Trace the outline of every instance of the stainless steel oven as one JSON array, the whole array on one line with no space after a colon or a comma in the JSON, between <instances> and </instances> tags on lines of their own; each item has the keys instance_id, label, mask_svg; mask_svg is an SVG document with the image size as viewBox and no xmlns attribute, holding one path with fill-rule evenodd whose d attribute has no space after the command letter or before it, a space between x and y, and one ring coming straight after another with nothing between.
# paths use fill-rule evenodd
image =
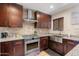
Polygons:
<instances>
[{"instance_id":1,"label":"stainless steel oven","mask_svg":"<svg viewBox=\"0 0 79 59\"><path fill-rule=\"evenodd\" d=\"M35 42L27 44L27 51L37 48L38 48L38 42Z\"/></svg>"},{"instance_id":2,"label":"stainless steel oven","mask_svg":"<svg viewBox=\"0 0 79 59\"><path fill-rule=\"evenodd\" d=\"M38 38L34 38L30 39L31 40L27 39L29 40L25 39L25 55L33 55L39 52L40 52L40 44L39 46L40 42L40 39Z\"/></svg>"}]
</instances>

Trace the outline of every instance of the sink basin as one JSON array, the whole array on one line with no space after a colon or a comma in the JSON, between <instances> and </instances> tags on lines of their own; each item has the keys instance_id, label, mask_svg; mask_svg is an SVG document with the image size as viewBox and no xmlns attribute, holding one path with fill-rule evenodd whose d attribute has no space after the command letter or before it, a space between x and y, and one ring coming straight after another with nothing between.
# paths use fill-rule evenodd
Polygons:
<instances>
[{"instance_id":1,"label":"sink basin","mask_svg":"<svg viewBox=\"0 0 79 59\"><path fill-rule=\"evenodd\" d=\"M65 35L55 35L53 36L59 37L63 37Z\"/></svg>"},{"instance_id":2,"label":"sink basin","mask_svg":"<svg viewBox=\"0 0 79 59\"><path fill-rule=\"evenodd\" d=\"M54 39L56 42L62 43L63 39L62 36L55 36Z\"/></svg>"},{"instance_id":3,"label":"sink basin","mask_svg":"<svg viewBox=\"0 0 79 59\"><path fill-rule=\"evenodd\" d=\"M57 42L62 43L63 39L63 35L55 35L51 36L51 38L52 40Z\"/></svg>"}]
</instances>

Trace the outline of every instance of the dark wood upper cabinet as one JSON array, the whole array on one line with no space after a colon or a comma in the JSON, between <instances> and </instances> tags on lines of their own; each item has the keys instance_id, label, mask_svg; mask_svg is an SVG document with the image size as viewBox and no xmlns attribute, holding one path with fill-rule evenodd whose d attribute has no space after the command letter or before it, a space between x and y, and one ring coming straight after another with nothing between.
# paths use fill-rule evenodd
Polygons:
<instances>
[{"instance_id":1,"label":"dark wood upper cabinet","mask_svg":"<svg viewBox=\"0 0 79 59\"><path fill-rule=\"evenodd\" d=\"M64 27L64 17L62 17L60 18L54 19L53 22L53 30L54 30L57 31L55 30L59 31L63 31Z\"/></svg>"},{"instance_id":2,"label":"dark wood upper cabinet","mask_svg":"<svg viewBox=\"0 0 79 59\"><path fill-rule=\"evenodd\" d=\"M23 17L22 18L23 14L23 10L22 6L15 4L9 4L9 5L7 9L8 13L8 16L11 16L7 18L9 18L9 26L12 27L22 27Z\"/></svg>"},{"instance_id":3,"label":"dark wood upper cabinet","mask_svg":"<svg viewBox=\"0 0 79 59\"><path fill-rule=\"evenodd\" d=\"M35 12L35 14L36 18L35 16L36 20L37 20L39 21L35 23L35 27L38 28L50 28L51 26L51 16L47 14L45 14L41 12Z\"/></svg>"},{"instance_id":4,"label":"dark wood upper cabinet","mask_svg":"<svg viewBox=\"0 0 79 59\"><path fill-rule=\"evenodd\" d=\"M23 7L20 5L13 3L0 3L0 27L22 27L23 17Z\"/></svg>"},{"instance_id":5,"label":"dark wood upper cabinet","mask_svg":"<svg viewBox=\"0 0 79 59\"><path fill-rule=\"evenodd\" d=\"M0 27L7 27L8 25L7 14L6 9L8 5L6 4L4 4L0 3Z\"/></svg>"},{"instance_id":6,"label":"dark wood upper cabinet","mask_svg":"<svg viewBox=\"0 0 79 59\"><path fill-rule=\"evenodd\" d=\"M47 49L48 47L48 37L40 37L40 49L41 51Z\"/></svg>"}]
</instances>

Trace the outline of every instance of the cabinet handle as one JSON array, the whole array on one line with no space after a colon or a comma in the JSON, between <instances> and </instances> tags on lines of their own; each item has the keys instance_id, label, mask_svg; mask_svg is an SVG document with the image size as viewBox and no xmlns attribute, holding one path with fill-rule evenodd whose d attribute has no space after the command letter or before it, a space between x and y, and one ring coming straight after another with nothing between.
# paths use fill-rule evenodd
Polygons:
<instances>
[{"instance_id":1,"label":"cabinet handle","mask_svg":"<svg viewBox=\"0 0 79 59\"><path fill-rule=\"evenodd\" d=\"M15 55L15 47L13 50L13 55Z\"/></svg>"}]
</instances>

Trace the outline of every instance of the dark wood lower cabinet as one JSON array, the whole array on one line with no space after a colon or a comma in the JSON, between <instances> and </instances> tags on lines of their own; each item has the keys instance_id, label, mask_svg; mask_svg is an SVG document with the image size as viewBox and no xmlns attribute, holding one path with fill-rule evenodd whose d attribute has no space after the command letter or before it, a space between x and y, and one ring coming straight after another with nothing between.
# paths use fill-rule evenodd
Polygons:
<instances>
[{"instance_id":1,"label":"dark wood lower cabinet","mask_svg":"<svg viewBox=\"0 0 79 59\"><path fill-rule=\"evenodd\" d=\"M1 42L1 56L7 56L11 55L14 53L10 51L14 51L11 49L13 49L12 45L13 46L12 44L14 43L10 42ZM12 53L12 54L11 54L11 53Z\"/></svg>"},{"instance_id":2,"label":"dark wood lower cabinet","mask_svg":"<svg viewBox=\"0 0 79 59\"><path fill-rule=\"evenodd\" d=\"M49 41L48 47L58 53L62 55L63 55L63 44L61 43L50 40Z\"/></svg>"},{"instance_id":3,"label":"dark wood lower cabinet","mask_svg":"<svg viewBox=\"0 0 79 59\"><path fill-rule=\"evenodd\" d=\"M57 43L56 46L56 51L62 55L63 55L64 52L63 51L64 47L63 49L63 44L58 42L55 43Z\"/></svg>"},{"instance_id":4,"label":"dark wood lower cabinet","mask_svg":"<svg viewBox=\"0 0 79 59\"><path fill-rule=\"evenodd\" d=\"M40 49L41 51L47 49L48 47L48 37L47 36L45 37L41 37L40 40Z\"/></svg>"},{"instance_id":5,"label":"dark wood lower cabinet","mask_svg":"<svg viewBox=\"0 0 79 59\"><path fill-rule=\"evenodd\" d=\"M52 40L49 40L49 42L48 47L54 51L60 54L61 55L65 55L75 47L78 43L75 41L67 39L63 39L63 43L56 42Z\"/></svg>"},{"instance_id":6,"label":"dark wood lower cabinet","mask_svg":"<svg viewBox=\"0 0 79 59\"><path fill-rule=\"evenodd\" d=\"M1 42L0 44L0 57L1 55Z\"/></svg>"},{"instance_id":7,"label":"dark wood lower cabinet","mask_svg":"<svg viewBox=\"0 0 79 59\"><path fill-rule=\"evenodd\" d=\"M74 48L77 44L77 42L72 40L64 39L63 38L64 50L64 56L66 54Z\"/></svg>"},{"instance_id":8,"label":"dark wood lower cabinet","mask_svg":"<svg viewBox=\"0 0 79 59\"><path fill-rule=\"evenodd\" d=\"M0 43L1 45L1 53L0 54L3 56L23 56L24 54L24 41L22 40L18 40L14 41L2 42Z\"/></svg>"},{"instance_id":9,"label":"dark wood lower cabinet","mask_svg":"<svg viewBox=\"0 0 79 59\"><path fill-rule=\"evenodd\" d=\"M14 55L17 56L23 56L24 54L24 41L23 40L19 40L18 42L18 40L14 42Z\"/></svg>"},{"instance_id":10,"label":"dark wood lower cabinet","mask_svg":"<svg viewBox=\"0 0 79 59\"><path fill-rule=\"evenodd\" d=\"M43 37L40 37L40 49L41 51L46 49L49 48L58 53L61 55L65 55L75 47L78 43L78 42L71 40L67 39L63 39L63 43L56 42L52 40L49 40L49 37L47 36ZM24 40L15 40L15 41L1 42L0 43L0 55L3 56L23 56L24 54Z\"/></svg>"}]
</instances>

